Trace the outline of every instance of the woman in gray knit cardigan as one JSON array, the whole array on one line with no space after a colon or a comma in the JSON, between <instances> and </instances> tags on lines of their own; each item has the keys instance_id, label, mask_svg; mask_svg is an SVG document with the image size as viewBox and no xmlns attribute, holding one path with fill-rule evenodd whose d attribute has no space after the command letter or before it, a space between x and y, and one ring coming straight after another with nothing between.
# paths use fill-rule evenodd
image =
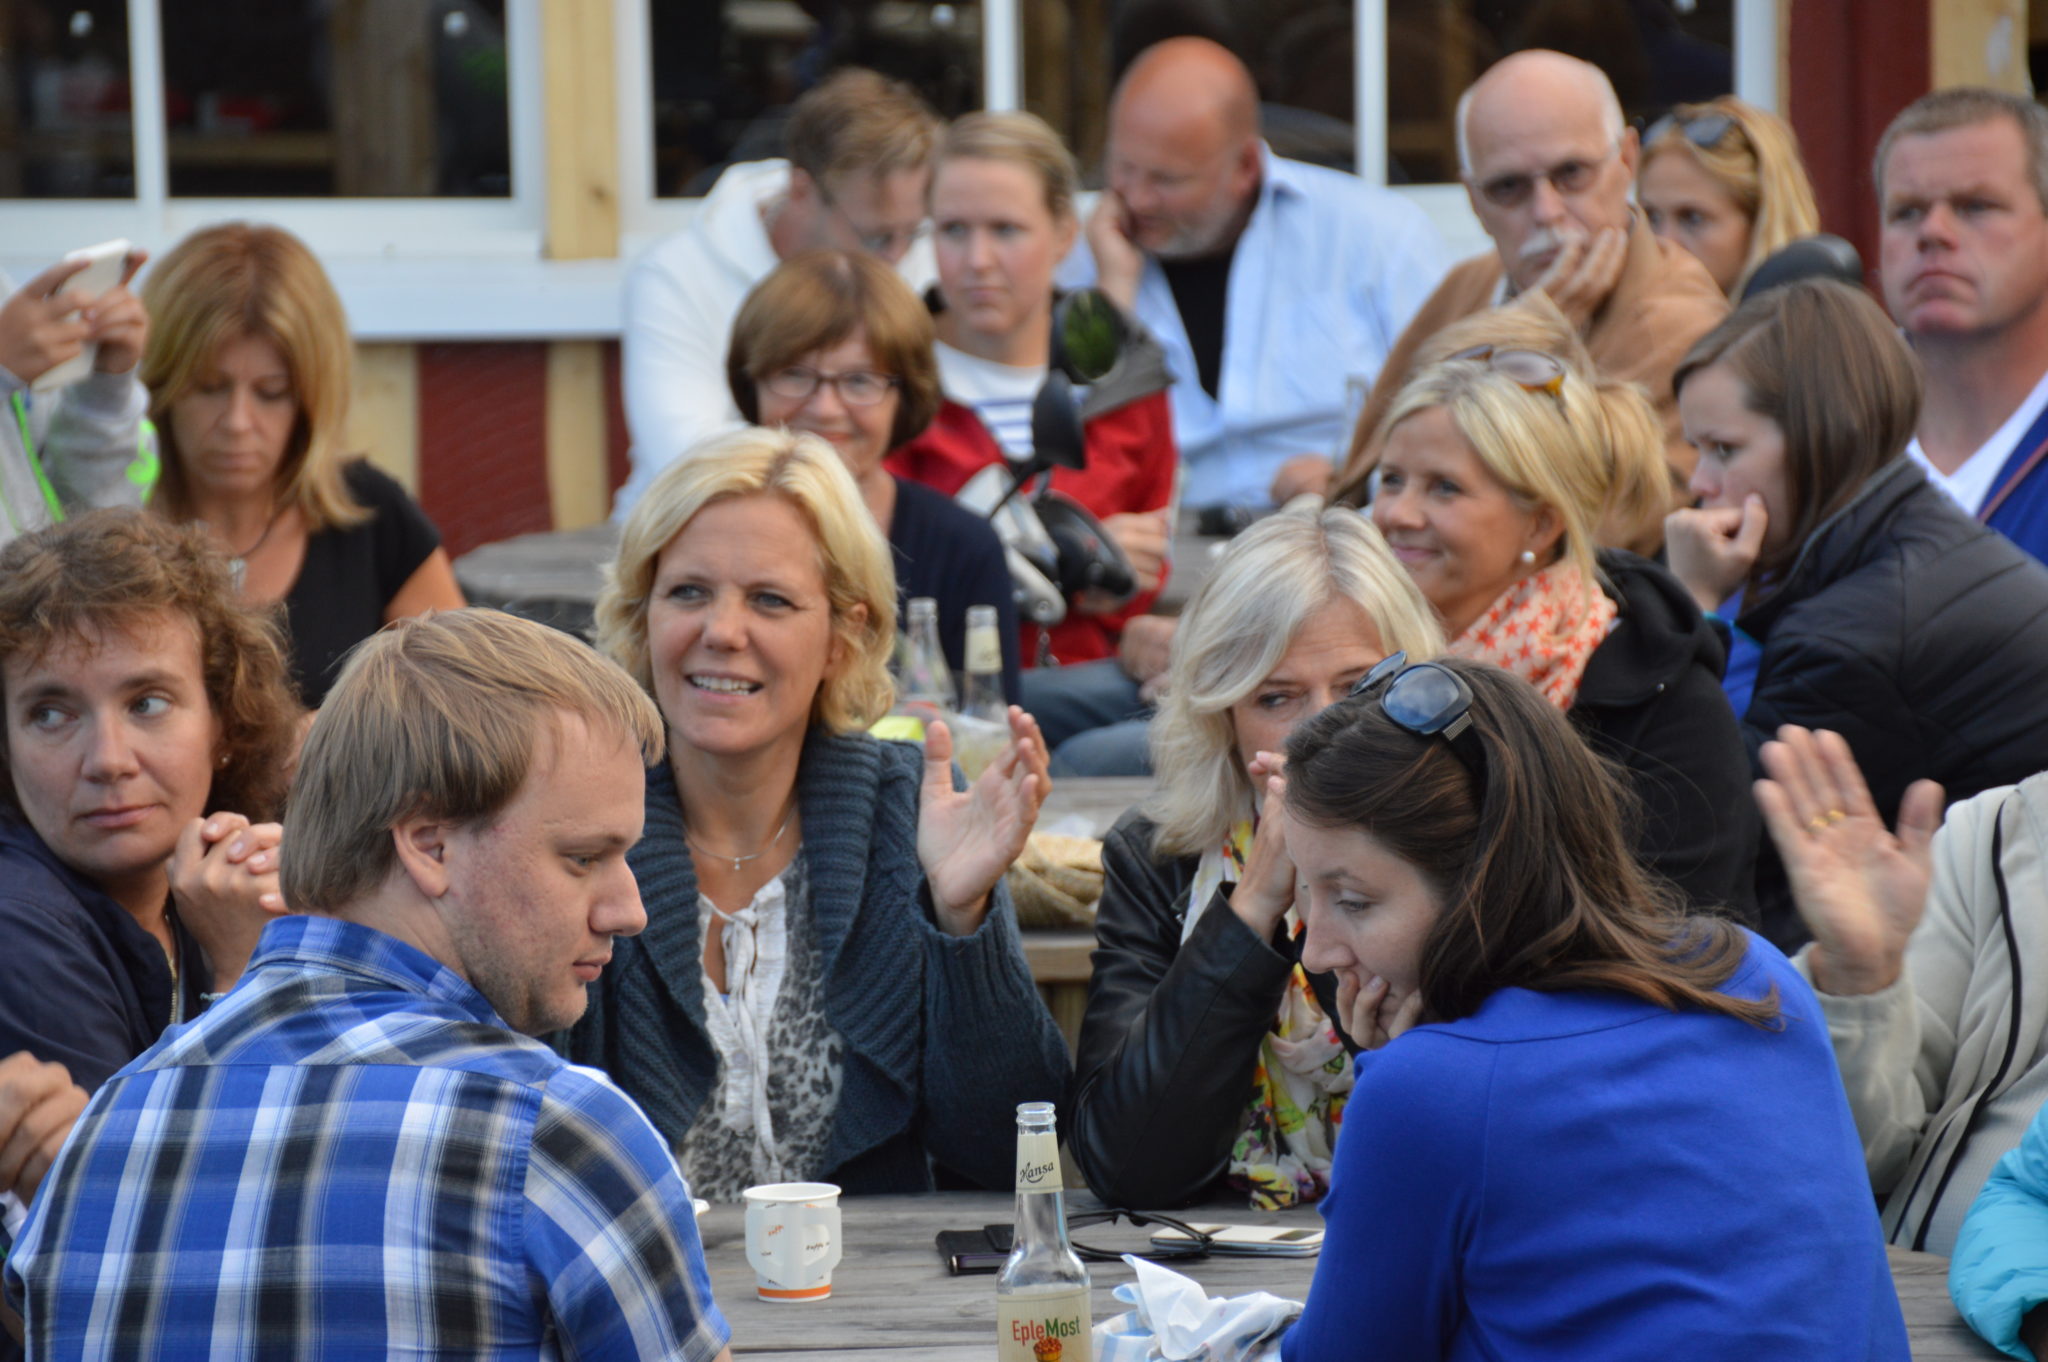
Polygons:
<instances>
[{"instance_id":1,"label":"woman in gray knit cardigan","mask_svg":"<svg viewBox=\"0 0 2048 1362\"><path fill-rule=\"evenodd\" d=\"M723 1200L758 1182L827 1179L852 1192L924 1190L941 1178L999 1189L1011 1185L1015 1105L1063 1098L1071 1069L1065 1047L1032 982L1001 875L1022 848L1049 785L1044 746L1030 717L1011 709L1012 743L969 790L959 787L944 726L935 726L925 748L875 740L862 730L892 702L886 667L895 636L895 583L888 549L843 463L822 438L750 428L690 450L652 485L626 522L612 578L597 606L599 644L654 695L669 728L668 761L649 771L644 839L629 854L650 918L642 935L621 941L568 1045L574 1059L606 1069L663 1131L697 1194ZM837 401L836 384L820 383L814 401Z\"/></svg>"}]
</instances>

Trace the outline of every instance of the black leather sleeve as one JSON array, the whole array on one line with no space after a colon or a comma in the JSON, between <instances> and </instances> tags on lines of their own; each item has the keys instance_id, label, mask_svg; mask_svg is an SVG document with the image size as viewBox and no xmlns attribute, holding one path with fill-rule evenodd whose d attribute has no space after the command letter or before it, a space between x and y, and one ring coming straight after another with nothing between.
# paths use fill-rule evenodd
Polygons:
<instances>
[{"instance_id":1,"label":"black leather sleeve","mask_svg":"<svg viewBox=\"0 0 2048 1362\"><path fill-rule=\"evenodd\" d=\"M1184 1206L1204 1197L1224 1170L1249 1100L1260 1040L1273 1023L1292 964L1244 925L1218 893L1183 946L1182 923L1195 862L1153 860L1151 823L1128 813L1104 841L1104 892L1098 911L1092 978L1079 1043L1069 1149L1094 1192L1108 1202L1139 1209Z\"/></svg>"}]
</instances>

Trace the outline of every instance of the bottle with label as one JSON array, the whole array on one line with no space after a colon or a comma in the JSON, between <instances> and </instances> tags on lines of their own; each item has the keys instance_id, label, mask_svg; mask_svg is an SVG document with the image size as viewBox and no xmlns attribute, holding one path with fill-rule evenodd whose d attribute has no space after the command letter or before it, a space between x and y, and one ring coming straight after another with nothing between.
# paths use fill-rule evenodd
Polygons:
<instances>
[{"instance_id":1,"label":"bottle with label","mask_svg":"<svg viewBox=\"0 0 2048 1362\"><path fill-rule=\"evenodd\" d=\"M996 606L976 605L968 608L966 619L964 670L960 711L964 715L1007 727L1007 702L1003 688L1001 641Z\"/></svg>"},{"instance_id":2,"label":"bottle with label","mask_svg":"<svg viewBox=\"0 0 2048 1362\"><path fill-rule=\"evenodd\" d=\"M954 682L941 643L938 628L937 605L933 598L919 597L909 601L907 611L908 626L899 649L900 664L897 682L897 703L899 710L928 719L953 709L955 702Z\"/></svg>"},{"instance_id":3,"label":"bottle with label","mask_svg":"<svg viewBox=\"0 0 2048 1362\"><path fill-rule=\"evenodd\" d=\"M1014 1246L997 1279L998 1362L1090 1362L1092 1352L1089 1274L1067 1241L1063 1188L1053 1103L1021 1103L1017 1110L1018 1130Z\"/></svg>"}]
</instances>

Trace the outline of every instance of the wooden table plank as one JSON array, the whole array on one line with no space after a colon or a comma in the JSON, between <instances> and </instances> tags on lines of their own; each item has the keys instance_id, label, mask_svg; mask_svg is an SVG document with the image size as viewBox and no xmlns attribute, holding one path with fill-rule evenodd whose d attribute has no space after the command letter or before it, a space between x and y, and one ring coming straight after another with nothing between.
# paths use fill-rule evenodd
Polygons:
<instances>
[{"instance_id":1,"label":"wooden table plank","mask_svg":"<svg viewBox=\"0 0 2048 1362\"><path fill-rule=\"evenodd\" d=\"M835 1274L832 1299L799 1305L772 1305L758 1300L744 1254L743 1216L738 1206L716 1206L700 1220L715 1296L734 1331L734 1354L759 1362L798 1362L832 1352L884 1351L903 1362L982 1362L992 1354L995 1324L994 1276L950 1277L938 1257L932 1240L939 1229L967 1229L1012 1219L1012 1199L1004 1194L948 1192L921 1196L854 1198L841 1203L846 1255ZM2003 1356L1964 1326L1947 1297L1946 1259L1894 1248L1889 1255L1916 1362L1983 1362ZM1317 1259L1214 1258L1175 1265L1217 1297L1260 1290L1305 1300ZM1258 1213L1234 1200L1183 1214L1181 1218L1251 1224L1321 1224L1314 1209ZM1109 1292L1133 1275L1122 1263L1091 1264L1094 1318L1097 1323L1124 1309ZM1145 1231L1091 1227L1081 1237L1109 1248L1139 1247ZM1076 1211L1095 1203L1081 1194L1070 1200Z\"/></svg>"}]
</instances>

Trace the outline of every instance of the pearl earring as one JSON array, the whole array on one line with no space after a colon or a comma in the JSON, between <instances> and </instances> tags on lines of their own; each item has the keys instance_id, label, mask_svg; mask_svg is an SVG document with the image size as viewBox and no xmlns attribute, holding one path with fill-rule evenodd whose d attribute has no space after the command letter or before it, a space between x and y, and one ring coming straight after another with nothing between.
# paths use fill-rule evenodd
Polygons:
<instances>
[{"instance_id":1,"label":"pearl earring","mask_svg":"<svg viewBox=\"0 0 2048 1362\"><path fill-rule=\"evenodd\" d=\"M1519 561L1525 565L1532 565L1536 562L1536 557L1533 551L1524 549L1519 556Z\"/></svg>"}]
</instances>

